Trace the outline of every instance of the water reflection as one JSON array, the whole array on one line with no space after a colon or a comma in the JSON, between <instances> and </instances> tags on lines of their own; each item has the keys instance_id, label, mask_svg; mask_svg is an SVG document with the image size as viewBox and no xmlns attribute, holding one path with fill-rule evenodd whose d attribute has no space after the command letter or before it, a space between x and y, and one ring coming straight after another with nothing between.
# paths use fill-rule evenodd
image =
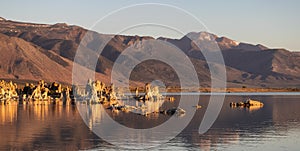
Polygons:
<instances>
[{"instance_id":1,"label":"water reflection","mask_svg":"<svg viewBox=\"0 0 300 151\"><path fill-rule=\"evenodd\" d=\"M267 96L257 97L257 99L262 100L265 106L258 108L260 109L240 108L233 109L226 105L233 99L243 100L245 97L232 97L226 97L225 103L222 109L221 113L211 129L204 135L197 134L197 129L200 122L194 119L181 135L169 143L189 142L194 145L195 148L219 150L234 150L263 149L267 147L271 150L277 149L281 147L291 150L299 148L296 142L299 142L300 130L300 114L299 109L300 103L297 96L285 97L287 96L279 97ZM204 114L202 111L196 113L195 117L198 117Z\"/></svg>"},{"instance_id":2,"label":"water reflection","mask_svg":"<svg viewBox=\"0 0 300 151\"><path fill-rule=\"evenodd\" d=\"M7 106L3 105L0 105L0 115L1 113L0 117L1 117L0 121L2 125L9 124L10 124L17 120L17 107L19 106L15 105L11 105Z\"/></svg>"},{"instance_id":3,"label":"water reflection","mask_svg":"<svg viewBox=\"0 0 300 151\"><path fill-rule=\"evenodd\" d=\"M233 100L243 100L247 97L231 96L226 97L221 113L211 129L203 135L198 135L198 129L208 104L209 96L201 96L199 103L203 108L197 110L190 124L175 138L156 149L177 149L184 150L188 149L219 150L257 150L261 149L270 150L278 149L283 150L297 150L299 141L300 131L300 114L299 110L300 102L297 96L256 96L255 99L260 100L264 103L263 107L259 109L246 108L240 109L234 109L230 108L229 103ZM89 126L85 125L76 106L72 105L65 106L57 104L58 105L0 105L0 150L66 150L89 149L116 149L93 134L89 128L93 129L93 125L97 124L101 125L104 121L103 114L108 114L111 118L128 127L135 128L147 128L159 125L169 119L170 116L159 114L154 114L149 116L145 116L130 112L123 112L115 113L108 109L101 110L102 104L91 105L89 111L86 115L90 120ZM169 102L165 102L161 104L153 104L153 108L148 109L157 108L157 105L161 105L161 108L170 108L179 104L175 101L174 103ZM184 110L194 109L194 106L184 106ZM184 119L184 117L179 118L179 120ZM155 144L160 142L151 142Z\"/></svg>"},{"instance_id":4,"label":"water reflection","mask_svg":"<svg viewBox=\"0 0 300 151\"><path fill-rule=\"evenodd\" d=\"M249 112L254 112L258 110L263 108L263 106L250 106L248 107L230 107L234 110L245 110Z\"/></svg>"},{"instance_id":5,"label":"water reflection","mask_svg":"<svg viewBox=\"0 0 300 151\"><path fill-rule=\"evenodd\" d=\"M76 109L76 106L48 105L0 105L1 110L0 143L0 150L6 150L10 149L17 150L37 150L50 149L69 150L89 148L100 142L98 138L89 131L83 122Z\"/></svg>"}]
</instances>

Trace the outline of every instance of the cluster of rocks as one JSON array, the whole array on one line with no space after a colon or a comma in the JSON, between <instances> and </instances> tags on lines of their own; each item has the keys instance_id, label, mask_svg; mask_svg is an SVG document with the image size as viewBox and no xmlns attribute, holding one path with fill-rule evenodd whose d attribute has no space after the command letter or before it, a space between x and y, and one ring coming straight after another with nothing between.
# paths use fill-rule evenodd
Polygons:
<instances>
[{"instance_id":1,"label":"cluster of rocks","mask_svg":"<svg viewBox=\"0 0 300 151\"><path fill-rule=\"evenodd\" d=\"M138 92L138 88L135 89L135 99L140 100L146 101L157 100L162 99L162 95L160 94L158 86L153 86L155 87L151 88L151 84L150 83L146 83L145 86L145 93L144 95L140 95L139 90Z\"/></svg>"},{"instance_id":2,"label":"cluster of rocks","mask_svg":"<svg viewBox=\"0 0 300 151\"><path fill-rule=\"evenodd\" d=\"M98 80L94 81L93 81L89 79L83 91L82 90L79 86L73 85L74 99L81 102L94 103L104 103L109 102L112 104L117 100L123 97L125 95L119 91L116 91L114 84L109 85L111 86L106 86L105 83L102 82Z\"/></svg>"},{"instance_id":3,"label":"cluster of rocks","mask_svg":"<svg viewBox=\"0 0 300 151\"><path fill-rule=\"evenodd\" d=\"M264 104L262 102L250 99L245 100L247 101L241 102L232 102L230 103L230 107L234 108L237 107L247 107L247 108L255 106L256 107L262 107Z\"/></svg>"},{"instance_id":4,"label":"cluster of rocks","mask_svg":"<svg viewBox=\"0 0 300 151\"><path fill-rule=\"evenodd\" d=\"M150 83L146 83L144 89L144 93L139 93L138 87L135 90L135 96L126 96L122 93L120 89L115 88L114 84L107 86L102 82L98 80L94 81L88 80L86 85L83 87L73 85L71 89L67 86L64 87L60 84L56 82L49 84L42 80L41 80L35 85L31 83L26 83L23 88L18 88L18 84L11 82L13 81L7 82L3 80L0 83L0 99L2 103L8 104L13 101L19 103L25 104L34 102L39 104L43 104L57 101L65 103L70 102L78 102L90 104L95 104L100 103L106 105L106 108L111 110L114 112L118 112L120 111L127 112L131 111L143 115L148 115L152 113L158 113L170 115L176 114L177 115L182 115L186 112L180 108L173 108L165 110L159 110L161 106L165 99L159 91L159 88L156 86L152 87ZM135 105L132 105L124 103L124 100L128 100ZM167 100L174 100L174 98L172 97Z\"/></svg>"},{"instance_id":5,"label":"cluster of rocks","mask_svg":"<svg viewBox=\"0 0 300 151\"><path fill-rule=\"evenodd\" d=\"M11 82L13 81L7 82L6 82L3 80L1 80L0 83L0 100L15 99L17 99L19 95L18 96L18 91L19 91L16 83Z\"/></svg>"},{"instance_id":6,"label":"cluster of rocks","mask_svg":"<svg viewBox=\"0 0 300 151\"><path fill-rule=\"evenodd\" d=\"M47 101L53 99L60 99L65 101L70 100L72 92L72 91L68 86L63 88L62 89L62 85L56 82L49 84L41 80L35 85L32 83L26 83L23 88L18 88L17 84L12 82L12 81L7 82L3 80L0 83L0 98L1 102L5 103L9 103L12 101L20 101L24 103L24 102L33 101Z\"/></svg>"}]
</instances>

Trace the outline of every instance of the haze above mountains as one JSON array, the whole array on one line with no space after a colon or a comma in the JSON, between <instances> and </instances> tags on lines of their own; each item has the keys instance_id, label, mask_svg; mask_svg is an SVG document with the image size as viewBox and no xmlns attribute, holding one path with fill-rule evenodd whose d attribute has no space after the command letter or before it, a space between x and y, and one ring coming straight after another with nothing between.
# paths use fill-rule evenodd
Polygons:
<instances>
[{"instance_id":1,"label":"haze above mountains","mask_svg":"<svg viewBox=\"0 0 300 151\"><path fill-rule=\"evenodd\" d=\"M95 74L96 78L110 84L110 74L114 63L121 53L127 48L142 43L147 40L155 40L153 37L148 37L117 35L114 36L93 32L92 36L88 35L89 42L79 44L88 31L82 27L60 23L52 25L19 22L7 20L0 18L0 79L36 80L43 79L47 81L57 81L67 83L72 83L72 71L74 60L78 46L83 46L86 51L90 54L97 54L99 47L97 41L110 39L105 46L98 61ZM195 67L201 86L206 87L210 87L210 71L201 50L187 37L192 36L201 38L208 37L212 40L216 41L223 55L226 68L228 87L240 87L244 86L251 87L300 87L300 54L283 49L270 49L260 44L256 45L240 42L224 37L219 37L213 34L205 32L192 32L179 39L173 39L161 37L156 40L160 40L171 43L181 49L189 58ZM179 86L179 80L173 68L162 62L153 60L148 60L137 65L131 73L130 80L135 84L139 84L156 80L161 80L168 86ZM87 72L92 69L87 65L80 67Z\"/></svg>"}]
</instances>

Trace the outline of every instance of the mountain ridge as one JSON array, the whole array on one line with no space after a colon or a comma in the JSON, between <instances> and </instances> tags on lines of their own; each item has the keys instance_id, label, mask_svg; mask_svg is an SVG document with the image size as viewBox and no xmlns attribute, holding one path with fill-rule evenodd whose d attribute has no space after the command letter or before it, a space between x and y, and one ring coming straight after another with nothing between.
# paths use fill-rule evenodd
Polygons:
<instances>
[{"instance_id":1,"label":"mountain ridge","mask_svg":"<svg viewBox=\"0 0 300 151\"><path fill-rule=\"evenodd\" d=\"M92 54L97 54L99 45L96 41L103 41L108 40L98 60L95 71L97 75L103 79L108 84L111 70L115 61L124 50L132 46L145 40L160 40L168 42L179 48L191 59L199 78L200 83L204 86L210 87L210 73L205 58L195 43L189 39L189 36L193 36L201 40L215 41L223 54L227 72L228 87L239 87L243 85L251 87L300 87L300 54L282 49L270 49L260 44L250 44L236 41L223 36L219 37L213 34L206 32L191 32L179 39L174 39L162 37L156 38L145 36L107 35L88 30L78 26L59 23L51 25L45 24L36 24L21 22L17 22L4 19L0 20L0 38L10 41L7 43L1 43L0 48L1 54L5 54L6 58L11 58L10 62L6 62L2 61L0 70L1 78L6 78L27 79L34 80L40 78L44 78L48 80L65 82L70 83L72 66L77 49L81 43L85 50ZM142 63L133 70L131 80L137 82L151 82L151 80L159 79L171 86L179 84L178 80L174 80L175 77L166 76L174 74L169 66L158 62L148 61L148 63ZM60 76L50 75L45 74L48 69L41 66L37 60L40 56L46 60L45 66L50 64L56 68ZM22 58L13 58L8 56L18 56L26 52L25 48L32 49L31 53L36 52L36 58L30 58L27 64L21 59L26 60L26 57ZM87 37L91 40L85 43L82 40L88 31L93 33L93 36ZM8 47L9 43L17 43L12 47ZM154 75L153 73L160 73L164 73L160 75ZM88 70L94 70L87 65ZM23 50L18 49L24 46ZM207 50L214 49L207 47ZM34 70L32 74L29 70ZM37 76L33 75L35 71Z\"/></svg>"}]
</instances>

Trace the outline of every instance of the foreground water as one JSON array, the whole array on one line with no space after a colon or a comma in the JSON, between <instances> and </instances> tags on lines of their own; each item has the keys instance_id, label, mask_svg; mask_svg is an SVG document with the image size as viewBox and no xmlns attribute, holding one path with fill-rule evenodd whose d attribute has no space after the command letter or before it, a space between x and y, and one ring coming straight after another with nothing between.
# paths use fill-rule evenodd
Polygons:
<instances>
[{"instance_id":1,"label":"foreground water","mask_svg":"<svg viewBox=\"0 0 300 151\"><path fill-rule=\"evenodd\" d=\"M251 96L251 98L262 101L265 105L261 108L239 109L231 109L228 102L236 102L244 100L250 96L235 96L226 96L222 109L217 119L211 128L204 134L199 134L198 129L209 101L209 96L200 96L199 104L203 107L197 110L190 124L178 135L173 139L161 145L157 142L150 142L160 146L151 149L164 150L263 150L299 150L300 138L300 96L285 96L281 95L261 96ZM77 105L0 105L0 150L75 150L82 149L111 150L118 149L117 147L104 141L96 135L90 130L91 126L84 123L76 106ZM106 110L111 118L128 127L142 129L154 127L163 123L171 117L167 115L155 114L146 117L138 114L121 112L116 113ZM169 108L177 105L179 102L165 102L161 108ZM98 110L102 105L93 105L93 110ZM106 119L100 118L101 120L96 123L100 125ZM184 120L187 115L175 118ZM184 110L189 110L189 106L184 106ZM112 126L111 131L117 131ZM175 100L179 100L178 95Z\"/></svg>"}]
</instances>

